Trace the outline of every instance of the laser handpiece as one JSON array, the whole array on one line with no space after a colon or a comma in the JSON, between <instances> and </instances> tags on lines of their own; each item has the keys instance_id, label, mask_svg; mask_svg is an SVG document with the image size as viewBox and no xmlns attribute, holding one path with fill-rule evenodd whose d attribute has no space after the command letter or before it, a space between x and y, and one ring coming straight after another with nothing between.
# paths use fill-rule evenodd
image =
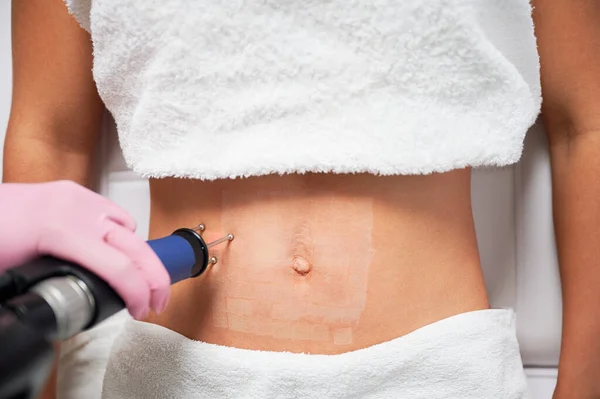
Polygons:
<instances>
[{"instance_id":1,"label":"laser handpiece","mask_svg":"<svg viewBox=\"0 0 600 399\"><path fill-rule=\"evenodd\" d=\"M45 255L0 275L0 398L32 398L36 396L52 364L52 341L67 339L80 332L91 328L124 308L124 302L107 283L90 271L78 265ZM172 284L187 278L200 276L208 269L209 265L217 262L216 257L210 255L208 249L235 238L230 234L207 244L199 233L205 230L204 224L192 229L186 228L178 229L169 236L147 242L157 255L169 273Z\"/></svg>"},{"instance_id":2,"label":"laser handpiece","mask_svg":"<svg viewBox=\"0 0 600 399\"><path fill-rule=\"evenodd\" d=\"M154 240L146 241L157 255L171 276L171 284L190 277L198 277L207 270L209 265L217 262L216 257L209 256L209 249L227 241L231 241L235 238L231 233L221 238L207 244L200 234L205 230L205 226L202 223L194 228L182 228L175 231L169 236Z\"/></svg>"},{"instance_id":3,"label":"laser handpiece","mask_svg":"<svg viewBox=\"0 0 600 399\"><path fill-rule=\"evenodd\" d=\"M53 314L48 315L48 320L53 320L44 330L44 336L49 339L66 339L77 333L92 327L123 308L125 304L109 285L93 273L78 265L51 257L46 256L32 260L21 266L9 270L0 276L0 309L18 303L19 314L24 319L30 310L31 301L25 303L22 298L35 296L49 305ZM200 234L206 227L201 224L194 228L184 228L178 229L168 236L147 242L163 264L171 278L171 285L187 278L199 277L208 269L209 265L217 263L217 258L209 255L209 249L224 242L233 240L233 233L207 244Z\"/></svg>"}]
</instances>

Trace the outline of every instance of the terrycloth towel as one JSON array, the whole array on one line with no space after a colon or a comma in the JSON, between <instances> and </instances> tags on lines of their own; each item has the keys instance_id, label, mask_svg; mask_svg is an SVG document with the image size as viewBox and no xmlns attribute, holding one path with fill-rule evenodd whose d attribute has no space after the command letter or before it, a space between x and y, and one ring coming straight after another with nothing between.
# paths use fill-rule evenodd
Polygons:
<instances>
[{"instance_id":1,"label":"terrycloth towel","mask_svg":"<svg viewBox=\"0 0 600 399\"><path fill-rule=\"evenodd\" d=\"M100 96L116 121L125 160L134 171L146 177L176 176L207 180L299 172L368 173L388 175L442 172L457 168L514 164L520 157L526 131L535 121L541 105L539 62L529 0L368 0L242 1L220 0L196 1L172 0L65 0L72 14L89 33L94 44L94 76Z\"/></svg>"},{"instance_id":2,"label":"terrycloth towel","mask_svg":"<svg viewBox=\"0 0 600 399\"><path fill-rule=\"evenodd\" d=\"M115 339L121 331L125 322L132 319L128 312L124 310L101 323L94 328L79 334L61 344L60 359L57 378L57 399L99 399L101 395L102 383L111 348Z\"/></svg>"},{"instance_id":3,"label":"terrycloth towel","mask_svg":"<svg viewBox=\"0 0 600 399\"><path fill-rule=\"evenodd\" d=\"M481 310L457 315L426 326L400 338L364 349L337 355L314 355L245 350L194 341L170 330L156 325L134 321L126 322L123 332L114 344L104 379L102 399L203 398L217 399L222 398L335 398L520 399L529 397L515 333L515 313L511 310Z\"/></svg>"}]
</instances>

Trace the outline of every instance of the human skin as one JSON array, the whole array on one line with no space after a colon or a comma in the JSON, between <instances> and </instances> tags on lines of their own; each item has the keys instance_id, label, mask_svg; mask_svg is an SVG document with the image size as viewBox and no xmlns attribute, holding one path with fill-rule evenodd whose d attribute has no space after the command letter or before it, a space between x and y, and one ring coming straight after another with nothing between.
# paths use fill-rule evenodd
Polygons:
<instances>
[{"instance_id":1,"label":"human skin","mask_svg":"<svg viewBox=\"0 0 600 399\"><path fill-rule=\"evenodd\" d=\"M444 174L421 176L326 175L320 174L257 177L241 180L220 180L211 182L171 179L151 181L151 237L164 236L180 226L190 226L200 222L206 225L205 237L210 241L232 231L236 240L212 252L220 261L202 278L185 281L174 286L169 305L162 315L149 317L148 321L163 325L193 339L241 348L314 353L341 353L393 339L430 323L456 314L488 307L477 249L470 204L470 170L462 170Z\"/></svg>"},{"instance_id":2,"label":"human skin","mask_svg":"<svg viewBox=\"0 0 600 399\"><path fill-rule=\"evenodd\" d=\"M597 242L600 235L600 131L600 3L596 0L534 0L534 17L540 53L543 96L544 100L542 114L548 135L552 170L554 222L562 286L563 312L562 338L557 387L553 399L574 398L600 398L600 313L597 308L600 303L600 247Z\"/></svg>"},{"instance_id":3,"label":"human skin","mask_svg":"<svg viewBox=\"0 0 600 399\"><path fill-rule=\"evenodd\" d=\"M253 229L248 226L222 225L229 215L253 209L247 200L235 209L223 205L222 192L245 199L257 184L263 192L279 192L290 184L300 202L316 198L313 216L328 208L316 192L338 199L360 197L359 191L345 192L318 179L354 179L364 185L372 203L372 253L365 304L353 332L351 344L341 345L319 341L269 338L261 335L218 329L210 315L209 286L218 272L227 268L227 254L205 278L183 282L173 288L171 303L164 317L151 319L190 336L241 347L301 350L334 353L388 339L448 313L486 305L483 286L475 257L468 197L468 170L443 175L384 178L371 177L297 176L255 178L214 184L165 180L151 183L152 195L151 236L167 235L172 229L204 221L207 226L207 238L227 233ZM548 133L553 173L554 215L562 279L564 311L563 337L556 398L592 398L600 396L600 317L596 306L600 301L599 247L600 223L597 201L600 196L600 116L599 3L595 0L536 0L534 16L542 66L543 116ZM94 156L103 107L95 89L91 73L93 51L89 37L68 14L61 0L13 1L14 92L4 157L4 180L18 182L70 179L92 187ZM248 234L241 234L224 249L231 252L231 260L248 256L255 263L266 248L289 254L293 244L257 230L260 247L247 253ZM429 288L444 291L444 279L448 269L473 281L460 285L459 298L428 295ZM455 236L444 235L446 227L435 220L441 215L462 228ZM295 214L291 227L286 217L276 229L294 231L302 215ZM311 242L321 242L316 235L338 235L344 231L311 230ZM364 326L376 319L383 320L386 327L368 331ZM276 199L260 207L264 215L280 206ZM311 273L330 267L313 257ZM290 264L277 262L263 267L290 270ZM396 294L396 307L381 299ZM409 324L396 325L395 319L402 319ZM44 397L53 397L51 386ZM365 215L366 200L359 214ZM377 220L387 222L380 228ZM185 321L183 315L196 317ZM455 308L461 302L465 309Z\"/></svg>"}]
</instances>

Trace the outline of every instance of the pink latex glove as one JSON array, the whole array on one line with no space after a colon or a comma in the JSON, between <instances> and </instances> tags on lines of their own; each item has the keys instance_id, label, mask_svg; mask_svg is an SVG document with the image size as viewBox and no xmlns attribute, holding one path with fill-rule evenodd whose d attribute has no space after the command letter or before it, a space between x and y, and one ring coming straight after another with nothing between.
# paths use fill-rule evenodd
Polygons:
<instances>
[{"instance_id":1,"label":"pink latex glove","mask_svg":"<svg viewBox=\"0 0 600 399\"><path fill-rule=\"evenodd\" d=\"M105 280L123 299L131 315L137 319L145 317L150 308L160 314L167 304L170 290L170 277L157 256L145 242L134 234L136 224L128 212L105 198L70 181L58 181L49 183L29 184L0 184L0 271L19 265L40 255L49 255L81 265Z\"/></svg>"}]
</instances>

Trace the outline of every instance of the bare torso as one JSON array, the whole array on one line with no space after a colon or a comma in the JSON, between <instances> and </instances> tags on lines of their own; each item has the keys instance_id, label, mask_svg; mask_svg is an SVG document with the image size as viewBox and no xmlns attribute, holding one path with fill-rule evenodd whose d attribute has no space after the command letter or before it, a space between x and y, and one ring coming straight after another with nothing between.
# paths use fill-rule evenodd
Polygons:
<instances>
[{"instance_id":1,"label":"bare torso","mask_svg":"<svg viewBox=\"0 0 600 399\"><path fill-rule=\"evenodd\" d=\"M193 339L246 349L334 354L362 348L399 337L427 324L463 312L487 308L488 304L478 254L470 203L470 170L424 176L391 176L314 174L258 177L210 182L170 179L151 181L151 238L163 236L182 226L190 227L201 222L207 226L204 238L211 240L231 232L235 234L235 241L214 250L219 263L201 277L175 284L168 309L161 316L151 315L147 321L165 326Z\"/></svg>"}]
</instances>

